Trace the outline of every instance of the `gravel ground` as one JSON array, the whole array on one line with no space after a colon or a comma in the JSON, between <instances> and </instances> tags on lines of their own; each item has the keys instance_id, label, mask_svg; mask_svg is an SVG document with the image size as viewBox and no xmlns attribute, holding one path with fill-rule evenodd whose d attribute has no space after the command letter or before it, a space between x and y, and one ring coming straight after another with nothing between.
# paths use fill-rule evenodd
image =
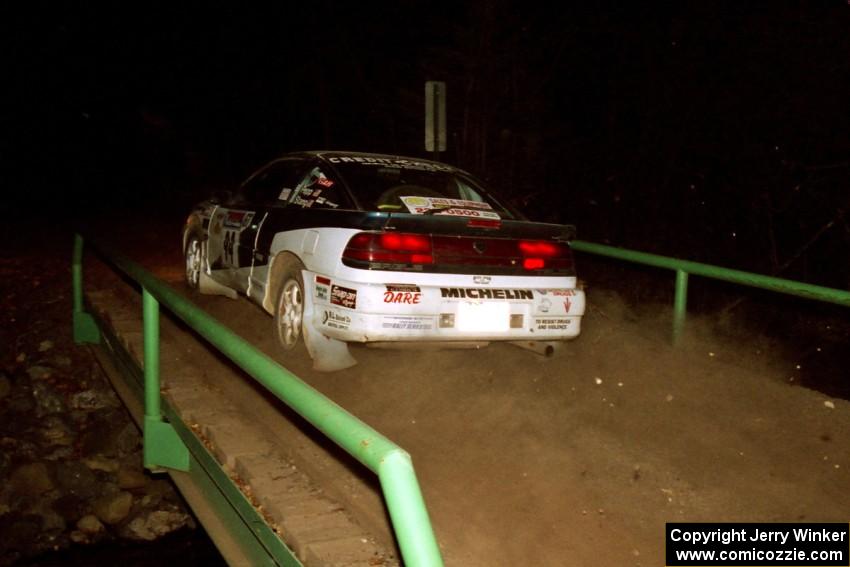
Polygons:
<instances>
[{"instance_id":1,"label":"gravel ground","mask_svg":"<svg viewBox=\"0 0 850 567\"><path fill-rule=\"evenodd\" d=\"M71 331L70 234L19 234L0 258L0 301L2 305L0 387L0 565L114 564L119 556L124 565L160 564L164 559L178 560L183 564L224 564L166 476L149 474L142 466L142 446L139 432L89 351L74 344Z\"/></svg>"}]
</instances>

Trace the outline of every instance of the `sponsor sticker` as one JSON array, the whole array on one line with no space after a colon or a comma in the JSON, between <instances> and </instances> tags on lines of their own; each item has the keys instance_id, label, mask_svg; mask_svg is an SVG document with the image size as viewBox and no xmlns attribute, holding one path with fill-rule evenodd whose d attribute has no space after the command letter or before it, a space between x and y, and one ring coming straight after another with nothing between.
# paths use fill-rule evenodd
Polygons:
<instances>
[{"instance_id":1,"label":"sponsor sticker","mask_svg":"<svg viewBox=\"0 0 850 567\"><path fill-rule=\"evenodd\" d=\"M398 291L389 291L389 290L384 293L384 297L383 299L384 303L405 304L419 304L421 300L421 292Z\"/></svg>"},{"instance_id":2,"label":"sponsor sticker","mask_svg":"<svg viewBox=\"0 0 850 567\"><path fill-rule=\"evenodd\" d=\"M413 284L386 284L386 290L392 292L408 292L417 293L421 291L420 286Z\"/></svg>"},{"instance_id":3,"label":"sponsor sticker","mask_svg":"<svg viewBox=\"0 0 850 567\"><path fill-rule=\"evenodd\" d=\"M528 289L501 289L479 288L440 288L442 298L471 299L515 300L533 300L533 291Z\"/></svg>"},{"instance_id":4,"label":"sponsor sticker","mask_svg":"<svg viewBox=\"0 0 850 567\"><path fill-rule=\"evenodd\" d=\"M409 159L397 159L354 155L356 156L347 156L331 157L327 160L332 163L355 163L370 166L390 166L395 168L419 170L424 171L456 171L453 167L444 164L423 162Z\"/></svg>"},{"instance_id":5,"label":"sponsor sticker","mask_svg":"<svg viewBox=\"0 0 850 567\"><path fill-rule=\"evenodd\" d=\"M475 218L481 218L499 220L500 216L496 213L488 203L467 200L413 196L401 196L400 199L410 212L414 214L425 214L434 211L434 214Z\"/></svg>"},{"instance_id":6,"label":"sponsor sticker","mask_svg":"<svg viewBox=\"0 0 850 567\"><path fill-rule=\"evenodd\" d=\"M492 207L487 202L436 197L399 197L408 206L414 206L434 208L445 207L460 207L472 209L487 210L492 210Z\"/></svg>"},{"instance_id":7,"label":"sponsor sticker","mask_svg":"<svg viewBox=\"0 0 850 567\"><path fill-rule=\"evenodd\" d=\"M228 228L244 228L248 226L253 218L254 214L253 212L241 211L228 211L223 222L224 226Z\"/></svg>"},{"instance_id":8,"label":"sponsor sticker","mask_svg":"<svg viewBox=\"0 0 850 567\"><path fill-rule=\"evenodd\" d=\"M351 322L351 318L347 315L338 312L333 310L324 310L322 320L322 325L330 328L341 329L349 329Z\"/></svg>"},{"instance_id":9,"label":"sponsor sticker","mask_svg":"<svg viewBox=\"0 0 850 567\"><path fill-rule=\"evenodd\" d=\"M572 322L571 319L565 318L535 318L535 326L537 330L567 330Z\"/></svg>"},{"instance_id":10,"label":"sponsor sticker","mask_svg":"<svg viewBox=\"0 0 850 567\"><path fill-rule=\"evenodd\" d=\"M325 285L315 284L315 294L317 299L327 301L329 288Z\"/></svg>"},{"instance_id":11,"label":"sponsor sticker","mask_svg":"<svg viewBox=\"0 0 850 567\"><path fill-rule=\"evenodd\" d=\"M339 305L351 309L355 309L356 307L357 292L355 290L340 286L334 285L331 288L331 296L330 300L332 304Z\"/></svg>"},{"instance_id":12,"label":"sponsor sticker","mask_svg":"<svg viewBox=\"0 0 850 567\"><path fill-rule=\"evenodd\" d=\"M558 296L565 296L570 297L575 296L576 292L575 290L571 289L553 289L555 290L551 290L553 295Z\"/></svg>"},{"instance_id":13,"label":"sponsor sticker","mask_svg":"<svg viewBox=\"0 0 850 567\"><path fill-rule=\"evenodd\" d=\"M433 327L433 319L429 317L407 316L386 316L382 318L382 328L386 329L405 330L431 330Z\"/></svg>"}]
</instances>

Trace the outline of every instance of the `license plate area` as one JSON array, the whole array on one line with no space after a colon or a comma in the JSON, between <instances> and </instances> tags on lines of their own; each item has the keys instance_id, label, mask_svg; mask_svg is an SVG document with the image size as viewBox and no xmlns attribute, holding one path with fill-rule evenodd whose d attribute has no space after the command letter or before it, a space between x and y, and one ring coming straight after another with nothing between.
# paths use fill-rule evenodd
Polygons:
<instances>
[{"instance_id":1,"label":"license plate area","mask_svg":"<svg viewBox=\"0 0 850 567\"><path fill-rule=\"evenodd\" d=\"M456 327L459 331L470 332L504 332L509 330L510 320L510 304L506 303L484 302L459 302L457 306L456 319Z\"/></svg>"}]
</instances>

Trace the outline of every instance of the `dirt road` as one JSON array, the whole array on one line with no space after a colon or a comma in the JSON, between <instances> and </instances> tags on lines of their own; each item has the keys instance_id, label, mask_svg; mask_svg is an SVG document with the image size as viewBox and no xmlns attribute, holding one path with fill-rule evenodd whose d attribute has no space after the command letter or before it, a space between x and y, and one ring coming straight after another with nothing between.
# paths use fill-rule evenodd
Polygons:
<instances>
[{"instance_id":1,"label":"dirt road","mask_svg":"<svg viewBox=\"0 0 850 567\"><path fill-rule=\"evenodd\" d=\"M583 335L549 360L503 344L476 351L389 351L352 347L358 366L336 373L314 373L304 347L284 357L272 341L272 319L243 298L237 301L194 294L181 285L182 268L175 256L142 258L148 267L299 376L410 452L447 565L475 566L514 565L663 565L665 521L848 521L850 495L850 403L786 383L790 366L754 338L751 344L723 344L698 333L699 323L692 320L686 344L677 350L667 346L664 322L637 320L613 294L591 289ZM334 495L349 502L360 519L386 535L386 519L373 481L364 480L328 458L321 447L304 448L321 483Z\"/></svg>"}]
</instances>

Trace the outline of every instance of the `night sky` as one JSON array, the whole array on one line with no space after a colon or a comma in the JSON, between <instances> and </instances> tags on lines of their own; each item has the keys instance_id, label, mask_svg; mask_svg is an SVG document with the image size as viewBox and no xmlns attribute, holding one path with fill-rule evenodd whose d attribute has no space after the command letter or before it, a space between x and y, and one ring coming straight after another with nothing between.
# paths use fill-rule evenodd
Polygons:
<instances>
[{"instance_id":1,"label":"night sky","mask_svg":"<svg viewBox=\"0 0 850 567\"><path fill-rule=\"evenodd\" d=\"M66 214L70 211L181 210L213 189L237 183L275 155L295 149L347 149L423 156L423 82L440 79L448 84L449 149L442 159L476 173L539 220L575 223L581 238L841 287L850 288L850 228L844 214L850 203L850 10L847 2L562 3L555 9L538 2L306 2L247 8L238 3L160 8L147 3L48 3L2 8L3 104L0 110L3 184L14 213Z\"/></svg>"}]
</instances>

